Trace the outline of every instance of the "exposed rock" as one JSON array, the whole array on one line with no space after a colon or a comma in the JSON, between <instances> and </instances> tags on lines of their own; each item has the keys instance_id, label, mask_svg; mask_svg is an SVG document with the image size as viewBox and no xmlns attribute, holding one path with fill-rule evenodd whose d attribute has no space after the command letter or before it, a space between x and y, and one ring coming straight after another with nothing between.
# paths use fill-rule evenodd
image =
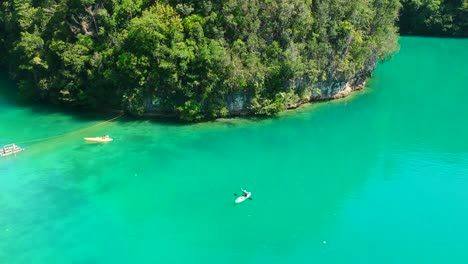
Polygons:
<instances>
[{"instance_id":1,"label":"exposed rock","mask_svg":"<svg viewBox=\"0 0 468 264\"><path fill-rule=\"evenodd\" d=\"M236 116L246 114L247 110L248 110L247 97L245 94L238 93L230 96L226 99L226 107L228 110L230 115Z\"/></svg>"},{"instance_id":2,"label":"exposed rock","mask_svg":"<svg viewBox=\"0 0 468 264\"><path fill-rule=\"evenodd\" d=\"M346 97L354 91L364 89L366 84L366 79L361 76L359 76L347 82L323 83L318 83L306 85L305 82L297 81L290 82L295 86L291 87L296 91L306 89L308 96L298 99L298 101L290 103L285 107L288 109L295 109L302 105L315 101L323 101L337 99ZM248 108L248 99L246 95L236 94L227 100L226 104L229 111L229 115L232 116L246 115L250 112Z\"/></svg>"}]
</instances>

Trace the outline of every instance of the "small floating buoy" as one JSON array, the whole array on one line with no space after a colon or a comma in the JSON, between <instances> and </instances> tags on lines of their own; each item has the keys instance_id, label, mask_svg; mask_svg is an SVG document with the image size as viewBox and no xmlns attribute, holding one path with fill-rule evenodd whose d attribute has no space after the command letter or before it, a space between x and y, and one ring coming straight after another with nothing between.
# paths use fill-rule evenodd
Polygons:
<instances>
[{"instance_id":1,"label":"small floating buoy","mask_svg":"<svg viewBox=\"0 0 468 264\"><path fill-rule=\"evenodd\" d=\"M327 240L326 242L324 239L323 244L327 244Z\"/></svg>"}]
</instances>

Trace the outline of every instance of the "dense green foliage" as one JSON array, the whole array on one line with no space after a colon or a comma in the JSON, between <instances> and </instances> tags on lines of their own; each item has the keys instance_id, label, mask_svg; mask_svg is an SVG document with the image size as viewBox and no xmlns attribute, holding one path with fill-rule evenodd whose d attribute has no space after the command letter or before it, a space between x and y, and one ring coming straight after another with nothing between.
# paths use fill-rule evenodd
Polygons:
<instances>
[{"instance_id":1,"label":"dense green foliage","mask_svg":"<svg viewBox=\"0 0 468 264\"><path fill-rule=\"evenodd\" d=\"M438 36L468 37L468 0L401 0L403 7L400 15L399 24L401 34L415 35Z\"/></svg>"},{"instance_id":2,"label":"dense green foliage","mask_svg":"<svg viewBox=\"0 0 468 264\"><path fill-rule=\"evenodd\" d=\"M395 22L400 7L399 0L266 0L223 0L219 1L199 0L182 1L178 0L9 0L3 1L0 10L0 39L3 58L24 97L84 107L122 107L135 114L151 111L164 114L175 114L182 119L192 121L223 116L241 111L259 114L272 114L281 111L288 105L310 96L316 84L345 82L357 76L366 77L372 70L377 59L384 59L395 50L397 37ZM241 110L229 106L241 101Z\"/></svg>"}]
</instances>

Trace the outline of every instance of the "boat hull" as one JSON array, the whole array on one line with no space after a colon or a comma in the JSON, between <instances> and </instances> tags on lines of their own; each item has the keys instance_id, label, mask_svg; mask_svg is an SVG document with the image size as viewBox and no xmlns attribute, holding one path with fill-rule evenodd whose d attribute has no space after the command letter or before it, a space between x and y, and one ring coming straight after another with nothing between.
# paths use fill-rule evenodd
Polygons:
<instances>
[{"instance_id":1,"label":"boat hull","mask_svg":"<svg viewBox=\"0 0 468 264\"><path fill-rule=\"evenodd\" d=\"M85 138L83 139L88 142L101 143L105 143L110 142L114 139L110 138L95 137L93 138Z\"/></svg>"}]
</instances>

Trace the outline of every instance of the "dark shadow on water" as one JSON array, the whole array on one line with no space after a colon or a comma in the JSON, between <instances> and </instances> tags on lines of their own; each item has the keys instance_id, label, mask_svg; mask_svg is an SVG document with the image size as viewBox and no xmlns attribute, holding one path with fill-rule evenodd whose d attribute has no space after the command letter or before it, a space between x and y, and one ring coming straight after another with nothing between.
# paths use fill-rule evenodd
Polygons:
<instances>
[{"instance_id":1,"label":"dark shadow on water","mask_svg":"<svg viewBox=\"0 0 468 264\"><path fill-rule=\"evenodd\" d=\"M11 105L30 110L32 114L57 114L59 113L67 115L81 121L99 121L111 119L119 115L119 111L82 109L75 107L63 105L55 105L45 102L34 102L23 99L19 96L16 84L4 73L0 73L0 103L4 101ZM144 116L140 117L131 115L126 113L120 118L114 121L116 122L125 123L139 121L148 121L157 124L161 124L175 127L190 126L198 123L195 122L187 122L173 117L157 116ZM280 116L238 116L224 119L223 123L228 126L236 126L235 122L225 121L228 120L244 120L254 122L259 122L267 120L271 120L280 119ZM213 123L217 122L216 118L200 121L204 123Z\"/></svg>"},{"instance_id":2,"label":"dark shadow on water","mask_svg":"<svg viewBox=\"0 0 468 264\"><path fill-rule=\"evenodd\" d=\"M6 73L0 73L0 104L5 102L5 103L31 111L31 114L57 114L59 113L67 115L81 121L99 121L111 119L121 114L119 111L103 110L81 109L77 107L62 105L55 105L45 102L34 102L23 99L19 96L16 84L10 79L8 77ZM157 117L136 117L125 113L124 116L115 121L120 122L146 121L148 120L160 124L165 124L175 126L188 125L192 124L176 120L175 118Z\"/></svg>"}]
</instances>

